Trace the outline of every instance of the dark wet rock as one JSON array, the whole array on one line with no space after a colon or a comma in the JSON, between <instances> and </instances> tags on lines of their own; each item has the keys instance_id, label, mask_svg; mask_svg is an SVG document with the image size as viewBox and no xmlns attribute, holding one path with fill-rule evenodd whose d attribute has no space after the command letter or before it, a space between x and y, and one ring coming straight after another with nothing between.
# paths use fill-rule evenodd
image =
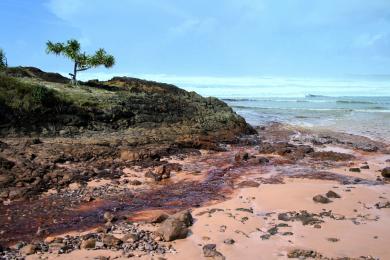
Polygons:
<instances>
[{"instance_id":1,"label":"dark wet rock","mask_svg":"<svg viewBox=\"0 0 390 260\"><path fill-rule=\"evenodd\" d=\"M322 257L322 255L321 254L317 252L312 250L296 249L292 249L287 253L287 257L290 258L297 258L301 259L310 258L321 259Z\"/></svg>"},{"instance_id":2,"label":"dark wet rock","mask_svg":"<svg viewBox=\"0 0 390 260\"><path fill-rule=\"evenodd\" d=\"M270 235L274 235L278 233L278 227L274 226L276 227L273 227L267 230L267 231Z\"/></svg>"},{"instance_id":3,"label":"dark wet rock","mask_svg":"<svg viewBox=\"0 0 390 260\"><path fill-rule=\"evenodd\" d=\"M314 158L314 159L330 161L347 161L351 160L355 158L353 155L344 153L340 153L331 151L323 151L321 152L315 152L310 155Z\"/></svg>"},{"instance_id":4,"label":"dark wet rock","mask_svg":"<svg viewBox=\"0 0 390 260\"><path fill-rule=\"evenodd\" d=\"M221 253L217 251L216 246L216 244L208 244L204 246L203 245L203 249L202 247L204 257L211 258L218 260L225 260L225 258Z\"/></svg>"},{"instance_id":5,"label":"dark wet rock","mask_svg":"<svg viewBox=\"0 0 390 260\"><path fill-rule=\"evenodd\" d=\"M247 161L250 157L248 153L246 152L241 151L235 154L235 158L234 158L236 162L238 162Z\"/></svg>"},{"instance_id":6,"label":"dark wet rock","mask_svg":"<svg viewBox=\"0 0 390 260\"><path fill-rule=\"evenodd\" d=\"M82 249L91 249L95 248L96 242L97 241L93 238L88 239L81 242L80 247Z\"/></svg>"},{"instance_id":7,"label":"dark wet rock","mask_svg":"<svg viewBox=\"0 0 390 260\"><path fill-rule=\"evenodd\" d=\"M278 216L278 220L286 221L290 221L291 219L291 214L287 213L279 213Z\"/></svg>"},{"instance_id":8,"label":"dark wet rock","mask_svg":"<svg viewBox=\"0 0 390 260\"><path fill-rule=\"evenodd\" d=\"M258 182L250 180L246 180L248 181L243 181L238 184L237 186L240 188L250 188L254 187L256 188L260 186L260 184Z\"/></svg>"},{"instance_id":9,"label":"dark wet rock","mask_svg":"<svg viewBox=\"0 0 390 260\"><path fill-rule=\"evenodd\" d=\"M267 240L272 236L269 234L263 234L265 235L261 235L260 238L263 240Z\"/></svg>"},{"instance_id":10,"label":"dark wet rock","mask_svg":"<svg viewBox=\"0 0 390 260\"><path fill-rule=\"evenodd\" d=\"M386 208L390 208L390 201L385 201L387 202L379 202L375 204L375 207L378 209Z\"/></svg>"},{"instance_id":11,"label":"dark wet rock","mask_svg":"<svg viewBox=\"0 0 390 260\"><path fill-rule=\"evenodd\" d=\"M225 239L224 242L226 244L231 245L235 243L235 240L233 239Z\"/></svg>"},{"instance_id":12,"label":"dark wet rock","mask_svg":"<svg viewBox=\"0 0 390 260\"><path fill-rule=\"evenodd\" d=\"M390 167L387 167L381 170L381 175L386 178L390 178Z\"/></svg>"},{"instance_id":13,"label":"dark wet rock","mask_svg":"<svg viewBox=\"0 0 390 260\"><path fill-rule=\"evenodd\" d=\"M237 208L236 211L240 211L244 212L251 213L253 214L254 210L253 212L253 208Z\"/></svg>"},{"instance_id":14,"label":"dark wet rock","mask_svg":"<svg viewBox=\"0 0 390 260\"><path fill-rule=\"evenodd\" d=\"M323 212L319 214L316 214L310 213L304 210L298 212L293 211L293 212L278 213L278 219L284 221L298 221L302 222L303 225L313 225L322 223L324 221L320 219L324 216L331 217L332 217L331 213L329 212Z\"/></svg>"},{"instance_id":15,"label":"dark wet rock","mask_svg":"<svg viewBox=\"0 0 390 260\"><path fill-rule=\"evenodd\" d=\"M355 172L360 173L361 171L361 169L359 168L350 168L349 171L351 172Z\"/></svg>"},{"instance_id":16,"label":"dark wet rock","mask_svg":"<svg viewBox=\"0 0 390 260\"><path fill-rule=\"evenodd\" d=\"M361 169L370 169L369 165L364 165L359 168Z\"/></svg>"},{"instance_id":17,"label":"dark wet rock","mask_svg":"<svg viewBox=\"0 0 390 260\"><path fill-rule=\"evenodd\" d=\"M313 197L313 201L315 202L324 204L332 202L331 200L330 200L326 197L322 195L317 195Z\"/></svg>"},{"instance_id":18,"label":"dark wet rock","mask_svg":"<svg viewBox=\"0 0 390 260\"><path fill-rule=\"evenodd\" d=\"M327 198L341 198L341 196L335 192L330 190L330 191L327 192L326 195Z\"/></svg>"},{"instance_id":19,"label":"dark wet rock","mask_svg":"<svg viewBox=\"0 0 390 260\"><path fill-rule=\"evenodd\" d=\"M266 157L260 157L259 156L258 161L261 165L265 165L269 163L271 161Z\"/></svg>"},{"instance_id":20,"label":"dark wet rock","mask_svg":"<svg viewBox=\"0 0 390 260\"><path fill-rule=\"evenodd\" d=\"M10 170L11 169L15 166L15 163L2 157L0 157L0 169Z\"/></svg>"},{"instance_id":21,"label":"dark wet rock","mask_svg":"<svg viewBox=\"0 0 390 260\"><path fill-rule=\"evenodd\" d=\"M274 153L282 156L286 156L288 158L292 160L299 160L304 158L305 156L314 152L314 150L311 146L305 145L296 145L286 142L276 142L274 143L264 142L260 144L258 149L259 153L266 154Z\"/></svg>"}]
</instances>

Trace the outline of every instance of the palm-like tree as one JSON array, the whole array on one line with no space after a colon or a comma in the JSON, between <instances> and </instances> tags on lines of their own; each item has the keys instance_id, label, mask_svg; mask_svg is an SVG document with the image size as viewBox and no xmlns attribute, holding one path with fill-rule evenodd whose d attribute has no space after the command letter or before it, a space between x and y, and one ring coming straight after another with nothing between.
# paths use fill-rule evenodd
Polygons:
<instances>
[{"instance_id":1,"label":"palm-like tree","mask_svg":"<svg viewBox=\"0 0 390 260\"><path fill-rule=\"evenodd\" d=\"M115 60L114 56L107 54L105 50L101 48L96 51L94 55L88 55L84 52L81 52L81 48L80 43L76 40L72 39L64 43L54 43L50 41L47 42L47 46L46 53L52 53L56 55L62 55L72 60L74 63L73 73L68 73L72 78L72 83L77 85L77 73L83 71L103 65L107 68L111 68L115 64Z\"/></svg>"}]
</instances>

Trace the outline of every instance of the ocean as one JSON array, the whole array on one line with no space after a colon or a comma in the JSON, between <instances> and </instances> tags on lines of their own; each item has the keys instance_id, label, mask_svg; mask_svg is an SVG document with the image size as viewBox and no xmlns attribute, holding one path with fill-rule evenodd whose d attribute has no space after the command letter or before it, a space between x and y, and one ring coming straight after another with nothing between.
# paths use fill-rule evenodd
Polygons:
<instances>
[{"instance_id":1,"label":"ocean","mask_svg":"<svg viewBox=\"0 0 390 260\"><path fill-rule=\"evenodd\" d=\"M313 128L328 129L366 136L382 141L390 142L390 79L386 77L358 77L346 79L320 79L298 78L281 78L265 77L253 79L245 79L241 82L237 79L230 81L205 81L199 84L182 82L179 86L190 91L194 91L203 96L212 96L222 99L251 124L255 126L267 124L271 122L278 122Z\"/></svg>"}]
</instances>

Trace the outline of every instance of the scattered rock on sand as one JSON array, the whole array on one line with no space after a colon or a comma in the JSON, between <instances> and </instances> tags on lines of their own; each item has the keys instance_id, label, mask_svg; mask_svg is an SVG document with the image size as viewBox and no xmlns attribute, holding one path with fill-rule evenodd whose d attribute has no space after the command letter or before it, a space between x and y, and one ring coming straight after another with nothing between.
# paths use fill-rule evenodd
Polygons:
<instances>
[{"instance_id":1,"label":"scattered rock on sand","mask_svg":"<svg viewBox=\"0 0 390 260\"><path fill-rule=\"evenodd\" d=\"M226 244L231 245L235 243L235 240L231 239L225 239L224 242Z\"/></svg>"},{"instance_id":2,"label":"scattered rock on sand","mask_svg":"<svg viewBox=\"0 0 390 260\"><path fill-rule=\"evenodd\" d=\"M361 172L360 168L350 168L349 171L352 172L359 172L357 173Z\"/></svg>"},{"instance_id":3,"label":"scattered rock on sand","mask_svg":"<svg viewBox=\"0 0 390 260\"><path fill-rule=\"evenodd\" d=\"M326 204L332 202L331 200L330 200L326 197L322 195L317 195L313 197L313 201L319 203Z\"/></svg>"},{"instance_id":4,"label":"scattered rock on sand","mask_svg":"<svg viewBox=\"0 0 390 260\"><path fill-rule=\"evenodd\" d=\"M322 257L322 255L317 252L312 250L296 249L292 249L292 250L288 252L287 257L290 258L296 258L303 259L308 258L321 259Z\"/></svg>"},{"instance_id":5,"label":"scattered rock on sand","mask_svg":"<svg viewBox=\"0 0 390 260\"><path fill-rule=\"evenodd\" d=\"M386 201L388 202L379 202L375 204L376 208L379 209L386 208L390 208L390 201Z\"/></svg>"},{"instance_id":6,"label":"scattered rock on sand","mask_svg":"<svg viewBox=\"0 0 390 260\"><path fill-rule=\"evenodd\" d=\"M359 168L361 169L370 169L369 165L364 165Z\"/></svg>"},{"instance_id":7,"label":"scattered rock on sand","mask_svg":"<svg viewBox=\"0 0 390 260\"><path fill-rule=\"evenodd\" d=\"M36 253L37 247L35 245L31 244L28 244L26 245L20 249L20 253L23 255L31 255Z\"/></svg>"},{"instance_id":8,"label":"scattered rock on sand","mask_svg":"<svg viewBox=\"0 0 390 260\"><path fill-rule=\"evenodd\" d=\"M340 240L337 238L328 238L326 239L330 242L337 242Z\"/></svg>"},{"instance_id":9,"label":"scattered rock on sand","mask_svg":"<svg viewBox=\"0 0 390 260\"><path fill-rule=\"evenodd\" d=\"M240 188L244 188L259 187L260 185L259 183L251 180L246 180L248 181L244 181L238 184L237 186Z\"/></svg>"},{"instance_id":10,"label":"scattered rock on sand","mask_svg":"<svg viewBox=\"0 0 390 260\"><path fill-rule=\"evenodd\" d=\"M327 192L326 195L327 198L341 198L341 196L335 192L330 190L330 191Z\"/></svg>"},{"instance_id":11,"label":"scattered rock on sand","mask_svg":"<svg viewBox=\"0 0 390 260\"><path fill-rule=\"evenodd\" d=\"M381 173L383 177L388 178L390 178L390 167L385 167L387 168L382 169Z\"/></svg>"},{"instance_id":12,"label":"scattered rock on sand","mask_svg":"<svg viewBox=\"0 0 390 260\"><path fill-rule=\"evenodd\" d=\"M208 244L204 246L203 247L203 254L205 257L209 257L218 260L225 260L225 258L221 253L216 250L216 244Z\"/></svg>"},{"instance_id":13,"label":"scattered rock on sand","mask_svg":"<svg viewBox=\"0 0 390 260\"><path fill-rule=\"evenodd\" d=\"M95 248L96 242L97 241L93 238L89 238L91 239L84 240L81 242L80 247L82 249L91 249Z\"/></svg>"},{"instance_id":14,"label":"scattered rock on sand","mask_svg":"<svg viewBox=\"0 0 390 260\"><path fill-rule=\"evenodd\" d=\"M102 241L107 247L115 247L121 244L122 244L123 241L120 239L112 235L105 234Z\"/></svg>"},{"instance_id":15,"label":"scattered rock on sand","mask_svg":"<svg viewBox=\"0 0 390 260\"><path fill-rule=\"evenodd\" d=\"M103 216L105 221L105 222L110 223L111 223L116 220L115 216L110 212L105 212Z\"/></svg>"},{"instance_id":16,"label":"scattered rock on sand","mask_svg":"<svg viewBox=\"0 0 390 260\"><path fill-rule=\"evenodd\" d=\"M235 158L234 158L236 162L247 161L249 158L250 157L248 153L246 152L241 151L235 154Z\"/></svg>"}]
</instances>

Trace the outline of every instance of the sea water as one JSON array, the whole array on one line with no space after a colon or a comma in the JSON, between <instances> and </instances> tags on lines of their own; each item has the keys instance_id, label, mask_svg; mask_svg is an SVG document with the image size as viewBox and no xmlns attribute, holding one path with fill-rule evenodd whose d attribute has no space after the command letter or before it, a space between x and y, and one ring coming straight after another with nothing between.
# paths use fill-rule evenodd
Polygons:
<instances>
[{"instance_id":1,"label":"sea water","mask_svg":"<svg viewBox=\"0 0 390 260\"><path fill-rule=\"evenodd\" d=\"M264 78L218 81L213 81L198 83L186 83L179 85L189 91L194 91L203 96L214 96L224 100L229 105L252 125L262 125L272 122L278 122L307 127L329 129L367 136L382 141L390 142L390 79L386 77L360 77L337 79L282 78Z\"/></svg>"}]
</instances>

